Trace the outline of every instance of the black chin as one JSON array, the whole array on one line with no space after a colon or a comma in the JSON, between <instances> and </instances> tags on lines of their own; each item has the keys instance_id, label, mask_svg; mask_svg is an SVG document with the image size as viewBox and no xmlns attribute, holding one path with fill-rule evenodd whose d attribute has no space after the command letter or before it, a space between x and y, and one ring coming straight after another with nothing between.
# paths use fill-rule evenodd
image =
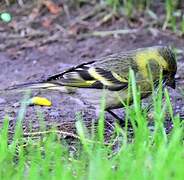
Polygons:
<instances>
[{"instance_id":1,"label":"black chin","mask_svg":"<svg viewBox=\"0 0 184 180\"><path fill-rule=\"evenodd\" d=\"M167 81L166 84L168 86L174 89L176 88L176 84L175 79L171 80L171 79Z\"/></svg>"}]
</instances>

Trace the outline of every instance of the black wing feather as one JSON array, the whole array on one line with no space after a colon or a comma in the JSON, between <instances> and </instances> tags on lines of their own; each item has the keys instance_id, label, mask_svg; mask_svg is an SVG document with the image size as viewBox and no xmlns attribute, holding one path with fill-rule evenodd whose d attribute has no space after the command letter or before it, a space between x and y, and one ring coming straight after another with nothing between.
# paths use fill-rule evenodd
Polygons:
<instances>
[{"instance_id":1,"label":"black wing feather","mask_svg":"<svg viewBox=\"0 0 184 180\"><path fill-rule=\"evenodd\" d=\"M93 66L91 65L97 61L90 61L92 62L84 63L82 64L71 68L61 73L56 74L46 79L46 82L49 82L54 83L59 85L63 85L67 86L85 88L92 88L101 89L105 88L110 90L113 91L117 91L128 87L128 85L127 83L123 83L114 77L111 71L108 71L101 68L96 67L95 69L97 73L112 83L114 85L104 85L102 82L91 75L88 70ZM84 83L88 81L88 83Z\"/></svg>"},{"instance_id":2,"label":"black wing feather","mask_svg":"<svg viewBox=\"0 0 184 180\"><path fill-rule=\"evenodd\" d=\"M90 68L86 65L90 65L94 63L96 61L89 61L91 62L81 64L77 66L75 66L71 68L70 68L67 70L61 73L58 73L47 78L46 80L47 82L57 80L62 79L64 74L66 74L70 72L75 72L73 71L77 72L80 71L76 69L81 69L85 70L85 73L87 69L88 69ZM82 71L83 73L83 77L85 76L84 71ZM86 78L89 78L89 75L86 75ZM94 78L93 79L94 81Z\"/></svg>"}]
</instances>

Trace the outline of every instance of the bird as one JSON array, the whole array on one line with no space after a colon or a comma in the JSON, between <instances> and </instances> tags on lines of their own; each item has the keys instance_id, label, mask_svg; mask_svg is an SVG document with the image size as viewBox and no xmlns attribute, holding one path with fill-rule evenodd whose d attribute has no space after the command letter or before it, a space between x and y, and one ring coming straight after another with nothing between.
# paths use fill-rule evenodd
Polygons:
<instances>
[{"instance_id":1,"label":"bird","mask_svg":"<svg viewBox=\"0 0 184 180\"><path fill-rule=\"evenodd\" d=\"M46 78L46 79L35 82L28 82L21 84L16 85L8 88L5 90L25 89L29 89L56 90L65 93L69 93L73 96L79 97L82 101L95 107L98 109L100 108L101 99L104 93L105 95L105 105L104 109L109 112L113 115L113 112L111 110L124 107L123 106L122 102L125 102L129 101L130 105L133 101L132 95L128 95L129 79L129 75L130 69L134 72L136 84L140 91L141 99L148 97L152 92L152 83L154 86L158 86L158 82L160 78L160 73L162 73L163 81L163 85L172 87L174 90L175 86L175 75L177 71L177 66L175 54L171 48L167 46L154 46L150 47L147 47L121 52L96 59L74 66L62 72L57 73ZM150 72L152 79L153 83L151 82L150 77Z\"/></svg>"}]
</instances>

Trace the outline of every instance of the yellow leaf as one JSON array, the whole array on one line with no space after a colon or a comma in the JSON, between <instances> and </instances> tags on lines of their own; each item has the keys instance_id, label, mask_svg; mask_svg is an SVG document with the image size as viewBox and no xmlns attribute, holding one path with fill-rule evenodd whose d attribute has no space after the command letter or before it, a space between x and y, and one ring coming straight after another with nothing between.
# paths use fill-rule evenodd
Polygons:
<instances>
[{"instance_id":1,"label":"yellow leaf","mask_svg":"<svg viewBox=\"0 0 184 180\"><path fill-rule=\"evenodd\" d=\"M53 103L46 98L36 96L36 97L31 98L30 100L30 104L38 105L47 106L51 106L52 104Z\"/></svg>"}]
</instances>

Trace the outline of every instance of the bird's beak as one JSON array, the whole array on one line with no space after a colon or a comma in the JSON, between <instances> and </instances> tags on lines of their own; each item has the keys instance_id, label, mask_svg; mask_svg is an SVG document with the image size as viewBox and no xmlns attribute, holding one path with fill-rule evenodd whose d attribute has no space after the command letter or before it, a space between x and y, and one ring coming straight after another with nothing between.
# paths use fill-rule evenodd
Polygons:
<instances>
[{"instance_id":1,"label":"bird's beak","mask_svg":"<svg viewBox=\"0 0 184 180\"><path fill-rule=\"evenodd\" d=\"M166 83L167 86L169 86L174 89L176 88L176 85L175 78L169 78L167 82Z\"/></svg>"}]
</instances>

